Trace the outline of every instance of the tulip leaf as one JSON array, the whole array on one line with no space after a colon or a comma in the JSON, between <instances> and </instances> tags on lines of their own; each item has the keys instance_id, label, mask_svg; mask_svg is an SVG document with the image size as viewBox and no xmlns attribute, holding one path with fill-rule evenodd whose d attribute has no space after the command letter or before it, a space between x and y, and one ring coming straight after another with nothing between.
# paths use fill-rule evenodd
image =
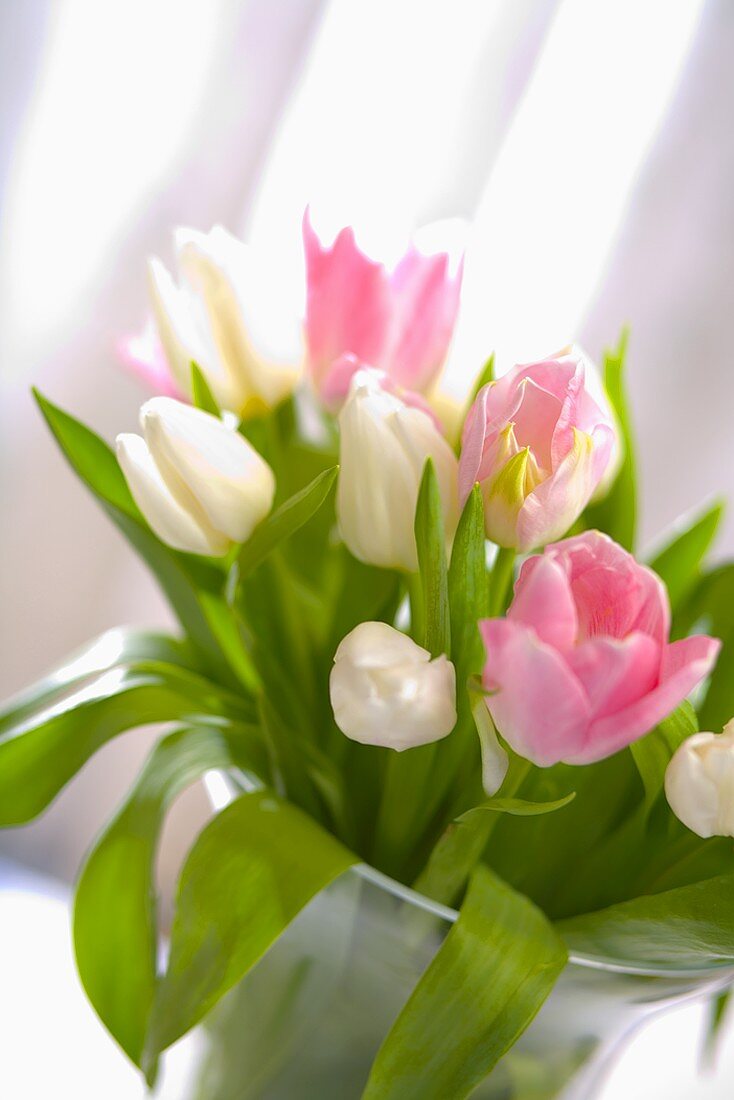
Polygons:
<instances>
[{"instance_id":1,"label":"tulip leaf","mask_svg":"<svg viewBox=\"0 0 734 1100\"><path fill-rule=\"evenodd\" d=\"M159 984L150 1020L145 1061L151 1069L159 1053L190 1029L243 977L315 895L356 861L356 857L300 810L268 792L258 791L240 796L206 826L189 853L180 876L172 930L168 969Z\"/></svg>"},{"instance_id":2,"label":"tulip leaf","mask_svg":"<svg viewBox=\"0 0 734 1100\"><path fill-rule=\"evenodd\" d=\"M321 508L333 487L338 471L337 465L317 475L311 483L284 502L269 516L256 527L250 538L242 547L237 560L240 577L245 577L257 567L273 549L300 529Z\"/></svg>"},{"instance_id":3,"label":"tulip leaf","mask_svg":"<svg viewBox=\"0 0 734 1100\"><path fill-rule=\"evenodd\" d=\"M461 1100L475 1089L529 1025L549 995L568 958L562 942L541 911L481 865L475 870L459 917L417 985L377 1054L363 1097L368 1100L401 1100L408 1096L420 1096L422 1100Z\"/></svg>"},{"instance_id":4,"label":"tulip leaf","mask_svg":"<svg viewBox=\"0 0 734 1100\"><path fill-rule=\"evenodd\" d=\"M561 798L544 802L538 802L518 798L494 796L459 816L455 821L464 823L472 819L476 815L488 811L503 813L522 817L537 816L556 811L568 805L577 796L575 791Z\"/></svg>"},{"instance_id":5,"label":"tulip leaf","mask_svg":"<svg viewBox=\"0 0 734 1100\"><path fill-rule=\"evenodd\" d=\"M24 823L39 814L95 752L111 739L124 731L155 723L189 719L204 722L208 714L216 724L230 719L248 726L254 716L247 701L188 671L154 662L142 662L125 668L115 668L102 674L51 708L5 729L0 735L0 827Z\"/></svg>"},{"instance_id":6,"label":"tulip leaf","mask_svg":"<svg viewBox=\"0 0 734 1100\"><path fill-rule=\"evenodd\" d=\"M634 551L637 522L637 494L635 446L625 384L625 372L628 332L624 330L616 349L605 351L603 376L605 389L616 416L622 451L621 463L614 481L606 496L586 509L584 519L586 528L597 528L605 532L629 551Z\"/></svg>"},{"instance_id":7,"label":"tulip leaf","mask_svg":"<svg viewBox=\"0 0 734 1100\"><path fill-rule=\"evenodd\" d=\"M157 977L157 915L154 866L159 835L167 809L178 794L208 770L227 767L236 761L229 742L238 740L230 733L211 726L178 729L156 744L127 799L86 860L77 887L74 906L74 939L77 965L86 993L104 1024L133 1062L140 1066L148 1018L153 1001Z\"/></svg>"},{"instance_id":8,"label":"tulip leaf","mask_svg":"<svg viewBox=\"0 0 734 1100\"><path fill-rule=\"evenodd\" d=\"M489 584L486 562L486 549L483 502L480 487L475 485L466 502L459 521L452 551L448 580L452 648L451 656L457 670L457 683L465 683L468 677L479 672L483 662L483 649L477 621L486 616L488 610Z\"/></svg>"},{"instance_id":9,"label":"tulip leaf","mask_svg":"<svg viewBox=\"0 0 734 1100\"><path fill-rule=\"evenodd\" d=\"M186 643L169 636L123 627L107 631L70 656L63 664L11 700L0 712L0 733L48 707L55 699L91 678L114 668L122 668L141 661L152 661L197 671L194 655Z\"/></svg>"},{"instance_id":10,"label":"tulip leaf","mask_svg":"<svg viewBox=\"0 0 734 1100\"><path fill-rule=\"evenodd\" d=\"M696 704L701 729L718 733L734 714L734 564L728 563L710 571L701 578L677 610L673 620L673 633L675 637L685 636L693 630L703 630L721 639L723 644L703 697L703 701Z\"/></svg>"},{"instance_id":11,"label":"tulip leaf","mask_svg":"<svg viewBox=\"0 0 734 1100\"><path fill-rule=\"evenodd\" d=\"M652 895L638 897L599 911L561 921L557 927L571 951L610 962L663 968L696 969L730 966L734 963L734 875L728 874Z\"/></svg>"},{"instance_id":12,"label":"tulip leaf","mask_svg":"<svg viewBox=\"0 0 734 1100\"><path fill-rule=\"evenodd\" d=\"M204 374L198 364L192 360L191 365L191 389L193 404L200 409L217 417L221 418L221 411Z\"/></svg>"},{"instance_id":13,"label":"tulip leaf","mask_svg":"<svg viewBox=\"0 0 734 1100\"><path fill-rule=\"evenodd\" d=\"M210 670L220 672L226 665L219 645L211 630L199 601L199 590L217 593L222 588L223 578L221 570L205 559L172 550L161 542L148 527L134 502L113 451L100 437L34 390L35 398L52 433L72 468L99 501L106 513L145 561L155 576L187 634L200 651Z\"/></svg>"},{"instance_id":14,"label":"tulip leaf","mask_svg":"<svg viewBox=\"0 0 734 1100\"><path fill-rule=\"evenodd\" d=\"M700 576L701 566L716 536L724 511L724 502L716 502L692 521L687 521L655 556L650 562L650 566L665 582L672 607L676 608L689 593Z\"/></svg>"},{"instance_id":15,"label":"tulip leaf","mask_svg":"<svg viewBox=\"0 0 734 1100\"><path fill-rule=\"evenodd\" d=\"M690 736L699 731L694 709L688 701L684 701L678 708L649 733L629 746L644 787L646 812L650 812L663 788L666 770L669 762L678 747Z\"/></svg>"},{"instance_id":16,"label":"tulip leaf","mask_svg":"<svg viewBox=\"0 0 734 1100\"><path fill-rule=\"evenodd\" d=\"M425 465L418 496L415 519L415 534L419 567L421 609L418 617L420 637L415 639L435 656L451 653L451 632L448 589L448 574L446 556L446 540L440 492L433 462L429 457Z\"/></svg>"}]
</instances>

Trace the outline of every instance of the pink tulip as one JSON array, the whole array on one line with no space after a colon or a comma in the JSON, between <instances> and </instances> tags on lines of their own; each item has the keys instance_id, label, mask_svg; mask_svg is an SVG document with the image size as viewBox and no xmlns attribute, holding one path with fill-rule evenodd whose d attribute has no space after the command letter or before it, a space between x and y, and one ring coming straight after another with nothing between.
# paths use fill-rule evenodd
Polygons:
<instances>
[{"instance_id":1,"label":"pink tulip","mask_svg":"<svg viewBox=\"0 0 734 1100\"><path fill-rule=\"evenodd\" d=\"M498 730L516 752L543 767L557 763L588 764L611 755L645 734L669 714L711 670L721 643L707 636L693 636L669 644L670 611L666 589L660 579L604 534L588 532L547 547L544 553L528 559L521 569L507 618L484 620L479 624L487 654L483 682L490 693L485 700Z\"/></svg>"},{"instance_id":2,"label":"pink tulip","mask_svg":"<svg viewBox=\"0 0 734 1100\"><path fill-rule=\"evenodd\" d=\"M345 400L357 361L383 371L403 390L426 392L434 382L444 362L457 315L463 265L454 272L447 252L424 255L412 247L391 272L365 255L357 246L352 228L342 229L331 246L324 247L313 229L307 209L303 223L307 279L305 331L309 369L316 388L327 406L336 409Z\"/></svg>"},{"instance_id":3,"label":"pink tulip","mask_svg":"<svg viewBox=\"0 0 734 1100\"><path fill-rule=\"evenodd\" d=\"M582 512L607 470L617 438L610 413L601 409L586 387L584 361L580 355L563 354L555 358L516 367L498 380L483 387L470 411L464 427L460 467L460 495L463 504L477 481L481 484L485 509L485 526L488 537L501 546L527 552L564 535Z\"/></svg>"}]
</instances>

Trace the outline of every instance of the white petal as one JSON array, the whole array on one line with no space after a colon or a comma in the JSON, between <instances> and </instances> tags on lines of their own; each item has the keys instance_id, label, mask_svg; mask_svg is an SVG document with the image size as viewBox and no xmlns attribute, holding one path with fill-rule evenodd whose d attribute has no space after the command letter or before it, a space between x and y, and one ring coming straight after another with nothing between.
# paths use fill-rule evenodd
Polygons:
<instances>
[{"instance_id":1,"label":"white petal","mask_svg":"<svg viewBox=\"0 0 734 1100\"><path fill-rule=\"evenodd\" d=\"M414 522L418 493L426 458L434 459L449 538L453 535L458 515L457 492L457 461L450 447L437 430L430 416L419 409L407 406L396 396L382 389L379 372L364 370L355 374L348 398L340 414L340 475L337 496L337 512L341 534L350 551L359 559L378 566L416 571L417 567Z\"/></svg>"},{"instance_id":2,"label":"white petal","mask_svg":"<svg viewBox=\"0 0 734 1100\"><path fill-rule=\"evenodd\" d=\"M194 518L171 493L161 475L144 440L136 434L122 434L117 437L117 453L119 462L133 497L151 528L162 541L175 549L206 555L220 555L227 552L229 543L201 527Z\"/></svg>"},{"instance_id":3,"label":"white petal","mask_svg":"<svg viewBox=\"0 0 734 1100\"><path fill-rule=\"evenodd\" d=\"M237 542L245 542L255 527L271 510L275 488L275 479L269 466L247 441L218 418L171 398L161 397L149 400L141 409L141 422L147 444L169 488L183 506L196 515L201 524L208 524L223 536Z\"/></svg>"},{"instance_id":4,"label":"white petal","mask_svg":"<svg viewBox=\"0 0 734 1100\"><path fill-rule=\"evenodd\" d=\"M330 679L330 694L336 722L344 734L357 742L394 748L399 751L437 740L449 734L456 723L454 665L443 655L431 661L427 651L393 628L382 623L362 623L343 640L338 650Z\"/></svg>"}]
</instances>

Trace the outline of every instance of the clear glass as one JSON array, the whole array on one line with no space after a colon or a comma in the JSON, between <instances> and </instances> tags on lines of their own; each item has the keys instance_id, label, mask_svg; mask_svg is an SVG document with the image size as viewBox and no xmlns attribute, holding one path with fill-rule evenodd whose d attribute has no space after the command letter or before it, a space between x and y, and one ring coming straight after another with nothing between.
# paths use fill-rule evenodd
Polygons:
<instances>
[{"instance_id":1,"label":"clear glass","mask_svg":"<svg viewBox=\"0 0 734 1100\"><path fill-rule=\"evenodd\" d=\"M208 1017L201 1029L199 1063L189 1100L358 1100L379 1045L458 914L433 903L366 866L359 866L337 880L305 909L260 962ZM620 1044L645 1018L690 998L709 996L734 980L734 971L691 972L606 965L589 958L572 958L546 1004L523 1036L473 1095L484 1100L592 1100Z\"/></svg>"}]
</instances>

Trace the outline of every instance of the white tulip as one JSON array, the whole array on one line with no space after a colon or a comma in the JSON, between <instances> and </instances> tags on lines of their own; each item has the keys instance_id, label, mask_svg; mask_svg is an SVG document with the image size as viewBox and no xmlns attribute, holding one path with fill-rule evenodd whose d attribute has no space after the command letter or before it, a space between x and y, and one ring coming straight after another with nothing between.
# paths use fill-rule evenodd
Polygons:
<instances>
[{"instance_id":1,"label":"white tulip","mask_svg":"<svg viewBox=\"0 0 734 1100\"><path fill-rule=\"evenodd\" d=\"M277 288L269 285L265 262L257 258L251 249L218 225L207 234L180 229L176 236L181 282L179 286L157 257L149 261L149 286L156 326L171 371L181 391L190 395L192 359L197 362L220 406L243 415L257 413L273 406L291 391L296 381L296 371L283 363L298 356L293 338L286 348L262 350L263 341L256 347L255 332L259 318L272 300L277 300ZM278 318L280 328L287 327L286 318Z\"/></svg>"},{"instance_id":2,"label":"white tulip","mask_svg":"<svg viewBox=\"0 0 734 1100\"><path fill-rule=\"evenodd\" d=\"M668 765L665 777L665 791L668 802L678 819L695 833L704 838L715 836L734 836L734 719L718 734L703 732L692 735L678 748Z\"/></svg>"},{"instance_id":3,"label":"white tulip","mask_svg":"<svg viewBox=\"0 0 734 1100\"><path fill-rule=\"evenodd\" d=\"M452 537L458 520L457 480L458 464L454 453L428 414L421 409L407 405L398 397L382 388L378 371L361 370L354 376L348 398L339 415L340 437L340 472L337 496L337 513L341 536L353 555L364 562L387 568L398 568L413 572L418 568L414 528L416 503L426 461L430 456L434 462L441 498L447 537Z\"/></svg>"},{"instance_id":4,"label":"white tulip","mask_svg":"<svg viewBox=\"0 0 734 1100\"><path fill-rule=\"evenodd\" d=\"M194 553L218 556L226 554L233 544L247 541L255 526L271 511L276 482L271 469L243 436L221 419L169 397L157 397L146 402L139 412L144 438L134 434L122 434L117 437L118 459L134 500L158 537L173 548Z\"/></svg>"},{"instance_id":5,"label":"white tulip","mask_svg":"<svg viewBox=\"0 0 734 1100\"><path fill-rule=\"evenodd\" d=\"M401 632L383 622L365 622L353 629L341 642L336 652L330 679L330 696L337 726L349 738L360 743L388 747L399 751L438 740L448 735L456 724L456 690L454 665L443 655L431 660L430 653Z\"/></svg>"}]
</instances>

